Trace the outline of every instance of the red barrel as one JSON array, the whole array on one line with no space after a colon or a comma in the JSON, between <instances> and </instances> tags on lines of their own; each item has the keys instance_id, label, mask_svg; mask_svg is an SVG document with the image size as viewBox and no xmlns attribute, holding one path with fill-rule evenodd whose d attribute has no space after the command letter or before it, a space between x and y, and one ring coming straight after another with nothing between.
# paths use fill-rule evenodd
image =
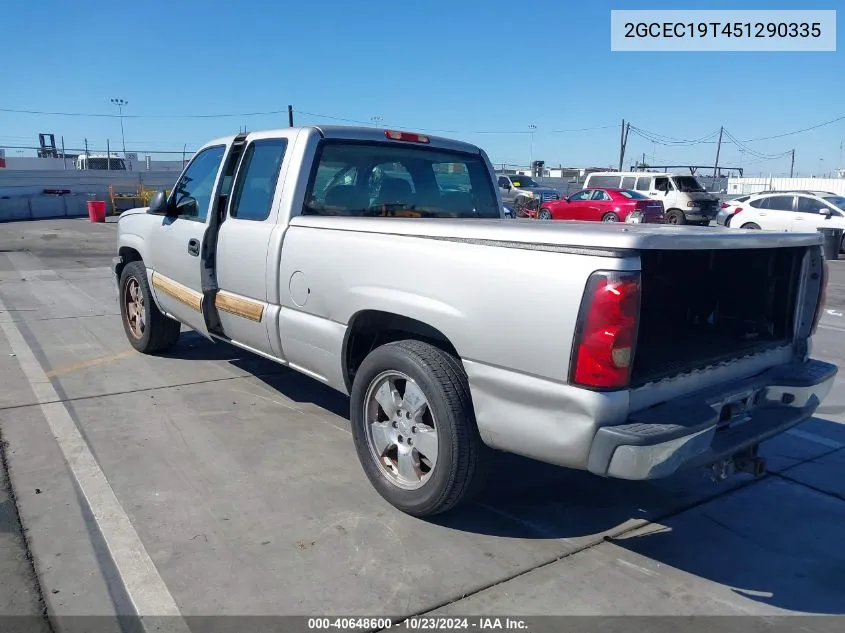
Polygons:
<instances>
[{"instance_id":1,"label":"red barrel","mask_svg":"<svg viewBox=\"0 0 845 633\"><path fill-rule=\"evenodd\" d=\"M106 205L104 201L87 201L87 208L90 222L105 222Z\"/></svg>"}]
</instances>

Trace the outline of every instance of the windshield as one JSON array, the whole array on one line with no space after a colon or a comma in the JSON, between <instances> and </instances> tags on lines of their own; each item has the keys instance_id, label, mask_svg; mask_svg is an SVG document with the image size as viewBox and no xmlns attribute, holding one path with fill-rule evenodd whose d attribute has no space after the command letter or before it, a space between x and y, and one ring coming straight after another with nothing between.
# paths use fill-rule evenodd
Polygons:
<instances>
[{"instance_id":1,"label":"windshield","mask_svg":"<svg viewBox=\"0 0 845 633\"><path fill-rule=\"evenodd\" d=\"M844 211L845 211L845 197L841 196L827 196L822 198L828 203Z\"/></svg>"},{"instance_id":2,"label":"windshield","mask_svg":"<svg viewBox=\"0 0 845 633\"><path fill-rule=\"evenodd\" d=\"M515 176L511 178L514 187L521 188L526 188L539 187L539 184L535 182L532 178L524 176Z\"/></svg>"},{"instance_id":3,"label":"windshield","mask_svg":"<svg viewBox=\"0 0 845 633\"><path fill-rule=\"evenodd\" d=\"M383 142L373 143L350 141L326 140L321 143L318 160L309 182L302 215L333 215L373 217L501 218L501 212L487 166L480 155Z\"/></svg>"},{"instance_id":4,"label":"windshield","mask_svg":"<svg viewBox=\"0 0 845 633\"><path fill-rule=\"evenodd\" d=\"M693 176L679 176L673 178L673 180L677 189L682 192L705 192L704 188Z\"/></svg>"},{"instance_id":5,"label":"windshield","mask_svg":"<svg viewBox=\"0 0 845 633\"><path fill-rule=\"evenodd\" d=\"M649 199L648 196L643 195L635 191L631 190L620 190L619 193L623 196L630 199Z\"/></svg>"}]
</instances>

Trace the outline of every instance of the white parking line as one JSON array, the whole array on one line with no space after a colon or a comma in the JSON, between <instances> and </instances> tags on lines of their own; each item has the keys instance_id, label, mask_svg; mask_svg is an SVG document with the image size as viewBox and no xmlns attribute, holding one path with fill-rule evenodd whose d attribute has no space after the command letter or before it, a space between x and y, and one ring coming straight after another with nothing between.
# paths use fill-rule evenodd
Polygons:
<instances>
[{"instance_id":1,"label":"white parking line","mask_svg":"<svg viewBox=\"0 0 845 633\"><path fill-rule=\"evenodd\" d=\"M13 321L0 321L0 325L40 405L41 410L90 509L125 587L126 592L142 622L144 616L170 616L154 623L156 630L164 630L176 633L191 633L174 600L125 512L65 405L60 398L29 345ZM0 298L0 312L7 310Z\"/></svg>"}]
</instances>

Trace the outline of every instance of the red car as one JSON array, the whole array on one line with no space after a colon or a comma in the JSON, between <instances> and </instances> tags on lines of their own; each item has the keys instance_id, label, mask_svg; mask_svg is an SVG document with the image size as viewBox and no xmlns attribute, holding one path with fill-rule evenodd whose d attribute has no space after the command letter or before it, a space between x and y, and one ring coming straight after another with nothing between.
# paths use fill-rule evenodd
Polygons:
<instances>
[{"instance_id":1,"label":"red car","mask_svg":"<svg viewBox=\"0 0 845 633\"><path fill-rule=\"evenodd\" d=\"M638 214L640 223L663 223L664 207L662 201L649 198L635 191L615 188L590 188L578 191L567 197L560 200L544 202L537 215L538 219L616 222L625 222L634 211ZM637 216L632 216L629 221L635 221Z\"/></svg>"}]
</instances>

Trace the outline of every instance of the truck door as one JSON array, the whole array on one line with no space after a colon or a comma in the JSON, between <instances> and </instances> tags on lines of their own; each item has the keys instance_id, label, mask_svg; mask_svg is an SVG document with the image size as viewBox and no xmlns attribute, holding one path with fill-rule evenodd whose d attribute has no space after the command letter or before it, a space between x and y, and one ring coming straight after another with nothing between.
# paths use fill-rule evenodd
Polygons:
<instances>
[{"instance_id":1,"label":"truck door","mask_svg":"<svg viewBox=\"0 0 845 633\"><path fill-rule=\"evenodd\" d=\"M152 269L152 289L159 305L163 310L207 337L209 336L202 310L201 250L206 230L209 213L218 184L221 165L227 149L225 143L205 148L196 154L179 179L171 195L168 206L176 209L177 213L174 217L161 216L161 224L157 226L150 245L151 256L147 266Z\"/></svg>"},{"instance_id":2,"label":"truck door","mask_svg":"<svg viewBox=\"0 0 845 633\"><path fill-rule=\"evenodd\" d=\"M247 135L226 211L217 233L215 267L217 289L214 305L217 313L212 320L217 322L222 335L245 346L280 357L280 350L272 350L267 324L276 322L278 307L271 307L268 301L267 284L267 267L278 264L268 261L268 248L273 231L277 228L277 217L283 193L284 174L287 168L285 160L289 144L293 142L294 132L277 131Z\"/></svg>"}]
</instances>

